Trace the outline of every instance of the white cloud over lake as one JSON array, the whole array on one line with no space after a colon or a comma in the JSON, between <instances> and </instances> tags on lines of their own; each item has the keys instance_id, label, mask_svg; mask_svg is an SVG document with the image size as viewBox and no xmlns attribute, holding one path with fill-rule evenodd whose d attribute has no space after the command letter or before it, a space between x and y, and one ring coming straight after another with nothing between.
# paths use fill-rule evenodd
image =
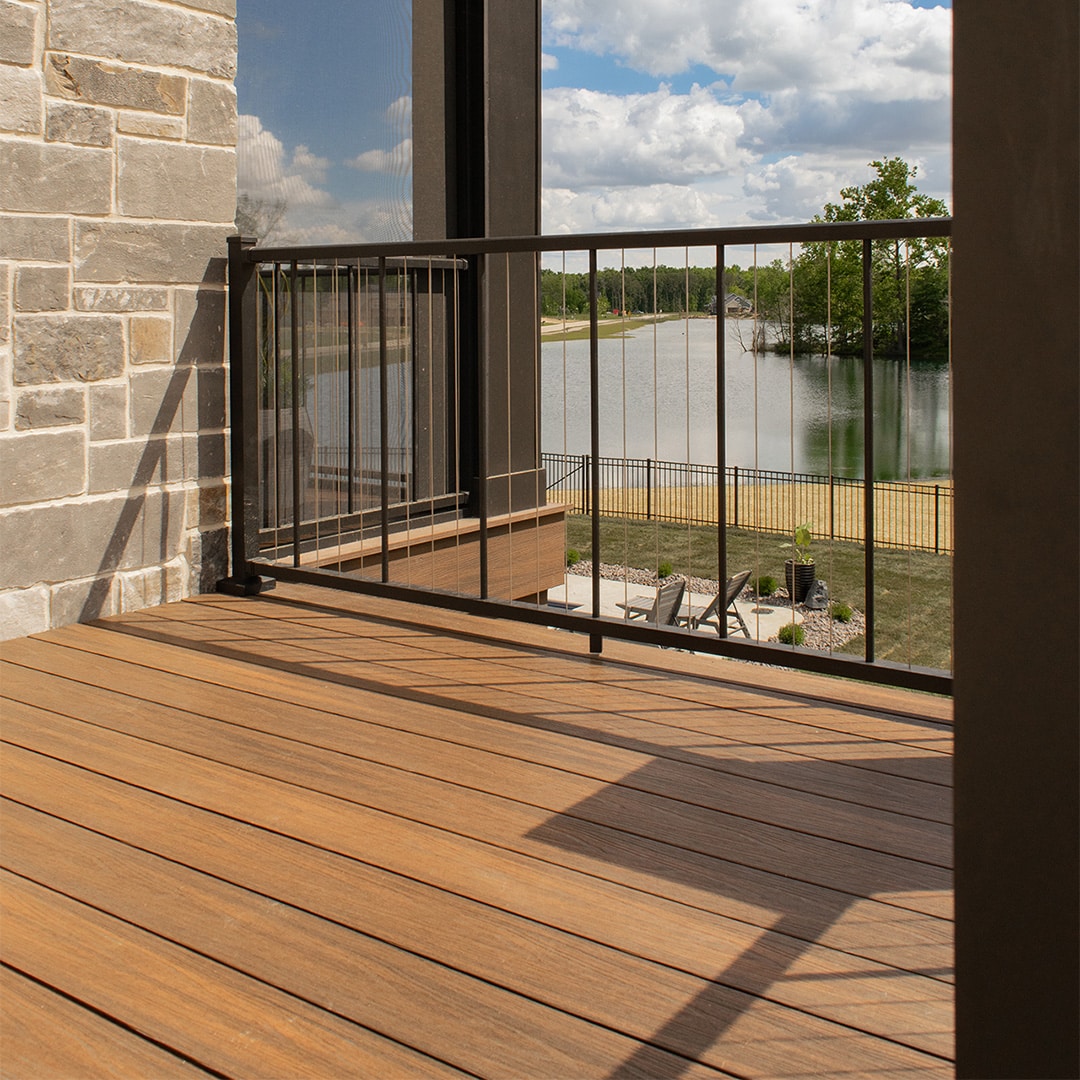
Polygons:
<instances>
[{"instance_id":1,"label":"white cloud over lake","mask_svg":"<svg viewBox=\"0 0 1080 1080\"><path fill-rule=\"evenodd\" d=\"M897 153L920 166L920 186L930 194L950 199L951 10L919 7L901 0L616 0L599 7L590 0L544 0L545 48L578 59L573 69L588 78L590 55L602 83L614 68L657 79L655 90L620 94L593 87L552 86L544 93L544 230L633 228L662 219L673 227L808 219L828 201L838 201L840 188L869 178L868 161Z\"/></svg>"}]
</instances>

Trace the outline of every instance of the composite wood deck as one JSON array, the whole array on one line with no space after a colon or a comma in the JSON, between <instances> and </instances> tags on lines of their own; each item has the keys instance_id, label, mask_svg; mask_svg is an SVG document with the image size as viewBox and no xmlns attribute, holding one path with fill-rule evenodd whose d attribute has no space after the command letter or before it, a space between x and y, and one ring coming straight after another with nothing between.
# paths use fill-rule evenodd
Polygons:
<instances>
[{"instance_id":1,"label":"composite wood deck","mask_svg":"<svg viewBox=\"0 0 1080 1080\"><path fill-rule=\"evenodd\" d=\"M952 1075L951 738L948 704L937 699L613 642L598 661L574 635L293 586L256 598L209 596L2 645L2 1074L6 1077L160 1076L315 1077L799 1077Z\"/></svg>"}]
</instances>

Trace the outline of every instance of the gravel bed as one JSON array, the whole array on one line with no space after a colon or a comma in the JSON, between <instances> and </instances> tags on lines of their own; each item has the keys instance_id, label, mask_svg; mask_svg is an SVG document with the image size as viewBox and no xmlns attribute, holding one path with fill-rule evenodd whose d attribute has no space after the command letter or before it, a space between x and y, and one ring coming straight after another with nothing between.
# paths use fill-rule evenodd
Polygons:
<instances>
[{"instance_id":1,"label":"gravel bed","mask_svg":"<svg viewBox=\"0 0 1080 1080\"><path fill-rule=\"evenodd\" d=\"M865 632L865 618L862 612L854 611L850 622L843 623L833 619L827 610L811 610L797 603L794 609L801 614L805 636L803 647L813 650L824 651L834 650ZM656 588L661 580L654 571L613 564L602 564L599 568L600 577L607 580L626 581L633 585ZM759 601L748 585L737 599L740 604L745 605L744 618L751 613L749 609L757 603L775 608L789 605L789 595L783 585L772 595ZM719 591L719 581L681 575L671 575L675 579L685 579L690 592L706 595L715 594ZM593 570L591 560L581 560L566 569L567 574L591 578Z\"/></svg>"}]
</instances>

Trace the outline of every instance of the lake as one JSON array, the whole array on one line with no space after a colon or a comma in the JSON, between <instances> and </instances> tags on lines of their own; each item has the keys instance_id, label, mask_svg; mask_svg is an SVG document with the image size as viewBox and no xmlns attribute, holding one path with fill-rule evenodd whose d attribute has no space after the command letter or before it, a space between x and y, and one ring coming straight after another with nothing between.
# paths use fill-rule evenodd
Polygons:
<instances>
[{"instance_id":1,"label":"lake","mask_svg":"<svg viewBox=\"0 0 1080 1080\"><path fill-rule=\"evenodd\" d=\"M742 341L750 341L750 322L727 321L727 465L861 478L863 474L863 376L861 359L782 355L744 351ZM656 324L623 337L600 340L600 454L606 456L645 458L711 464L716 462L715 405L716 384L715 319L698 318ZM873 361L876 480L950 476L949 367L944 363L919 363L882 359ZM589 451L589 341L542 343L542 445L546 452L581 454Z\"/></svg>"}]
</instances>

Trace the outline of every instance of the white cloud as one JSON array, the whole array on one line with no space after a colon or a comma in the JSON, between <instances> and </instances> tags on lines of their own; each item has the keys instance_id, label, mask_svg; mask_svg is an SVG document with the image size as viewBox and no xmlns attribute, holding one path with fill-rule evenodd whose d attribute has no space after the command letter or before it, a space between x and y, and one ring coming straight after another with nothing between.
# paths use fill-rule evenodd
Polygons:
<instances>
[{"instance_id":1,"label":"white cloud","mask_svg":"<svg viewBox=\"0 0 1080 1080\"><path fill-rule=\"evenodd\" d=\"M664 84L655 93L621 96L580 89L561 88L546 91L543 97L544 182L553 186L635 186L682 181L733 173L751 162L751 154L739 146L744 126L739 108L719 103L711 92L695 85L689 94L675 94Z\"/></svg>"},{"instance_id":2,"label":"white cloud","mask_svg":"<svg viewBox=\"0 0 1080 1080\"><path fill-rule=\"evenodd\" d=\"M622 96L586 90L549 90L544 97L544 230L631 228L662 219L673 227L758 221L804 221L838 198L841 186L866 181L870 159L896 154L921 164L919 189L949 201L950 178L951 10L915 8L903 0L614 0L599 8L589 0L544 0L545 44L599 54L659 80L690 71L702 82L702 67L716 75L713 84L676 95L662 82L655 92ZM618 208L632 206L636 222Z\"/></svg>"},{"instance_id":3,"label":"white cloud","mask_svg":"<svg viewBox=\"0 0 1080 1080\"><path fill-rule=\"evenodd\" d=\"M412 163L412 139L408 138L403 140L390 151L378 149L364 152L346 161L349 166L363 172L385 173L398 176L405 175L411 171Z\"/></svg>"},{"instance_id":4,"label":"white cloud","mask_svg":"<svg viewBox=\"0 0 1080 1080\"><path fill-rule=\"evenodd\" d=\"M284 146L280 139L263 126L259 116L241 115L239 121L237 154L238 176L237 181L238 191L256 200L286 203L289 207L310 206L332 206L336 200L318 186L324 183L330 162L315 155L304 145L298 145L288 161Z\"/></svg>"},{"instance_id":5,"label":"white cloud","mask_svg":"<svg viewBox=\"0 0 1080 1080\"><path fill-rule=\"evenodd\" d=\"M542 71L550 71L557 70L559 66L559 62L557 57L549 53L542 53L541 58Z\"/></svg>"}]
</instances>

